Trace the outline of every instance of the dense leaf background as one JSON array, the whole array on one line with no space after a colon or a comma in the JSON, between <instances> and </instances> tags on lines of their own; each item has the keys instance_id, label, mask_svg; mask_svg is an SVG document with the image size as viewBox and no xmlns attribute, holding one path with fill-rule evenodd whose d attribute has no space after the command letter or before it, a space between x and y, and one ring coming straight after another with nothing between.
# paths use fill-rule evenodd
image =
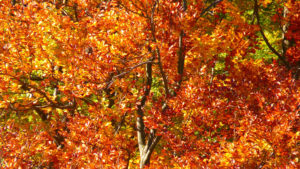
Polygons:
<instances>
[{"instance_id":1,"label":"dense leaf background","mask_svg":"<svg viewBox=\"0 0 300 169\"><path fill-rule=\"evenodd\" d=\"M297 168L299 161L299 114L300 108L299 75L300 69L299 52L300 2L292 0L126 0L0 0L0 168L163 168Z\"/></svg>"}]
</instances>

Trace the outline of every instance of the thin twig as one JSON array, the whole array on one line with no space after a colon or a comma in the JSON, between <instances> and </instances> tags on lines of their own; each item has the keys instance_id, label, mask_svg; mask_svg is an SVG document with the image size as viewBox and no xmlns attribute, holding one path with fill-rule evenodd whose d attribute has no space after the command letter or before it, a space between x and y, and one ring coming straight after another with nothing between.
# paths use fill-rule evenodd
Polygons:
<instances>
[{"instance_id":1,"label":"thin twig","mask_svg":"<svg viewBox=\"0 0 300 169\"><path fill-rule=\"evenodd\" d=\"M141 63L140 63L134 66L129 68L129 70L121 73L112 77L112 78L108 83L106 87L106 88L110 88L110 87L116 79L125 75L129 73L134 69L145 64L152 63L153 63L152 59L149 60Z\"/></svg>"}]
</instances>

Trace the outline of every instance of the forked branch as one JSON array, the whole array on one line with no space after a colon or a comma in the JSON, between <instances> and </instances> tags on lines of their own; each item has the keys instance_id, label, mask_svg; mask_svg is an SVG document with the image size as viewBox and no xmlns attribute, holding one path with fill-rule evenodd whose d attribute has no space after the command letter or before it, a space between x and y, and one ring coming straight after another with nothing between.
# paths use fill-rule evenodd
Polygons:
<instances>
[{"instance_id":1,"label":"forked branch","mask_svg":"<svg viewBox=\"0 0 300 169\"><path fill-rule=\"evenodd\" d=\"M260 21L259 12L258 8L259 8L257 0L254 0L255 4L254 5L254 15L256 16L258 27L259 25L260 31L260 32L264 40L268 47L274 54L278 56L278 57L288 69L290 69L290 65L286 60L284 56L274 49L265 35L262 27Z\"/></svg>"}]
</instances>

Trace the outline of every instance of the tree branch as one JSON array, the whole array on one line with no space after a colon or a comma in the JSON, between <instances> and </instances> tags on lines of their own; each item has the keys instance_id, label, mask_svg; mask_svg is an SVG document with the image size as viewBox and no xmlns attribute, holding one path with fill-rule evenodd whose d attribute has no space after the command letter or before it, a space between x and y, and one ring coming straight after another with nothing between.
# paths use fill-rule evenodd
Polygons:
<instances>
[{"instance_id":1,"label":"tree branch","mask_svg":"<svg viewBox=\"0 0 300 169\"><path fill-rule=\"evenodd\" d=\"M46 92L45 92L41 89L40 89L33 85L31 85L27 83L26 83L18 77L11 75L3 73L0 72L0 75L3 75L8 76L17 81L22 85L22 87L26 89L27 90L34 89L35 91L36 92L42 95L49 103L49 104L44 107L50 107L64 109L74 109L76 107L75 100L75 98L72 103L65 104L65 105L58 103L56 103L47 96Z\"/></svg>"},{"instance_id":2,"label":"tree branch","mask_svg":"<svg viewBox=\"0 0 300 169\"><path fill-rule=\"evenodd\" d=\"M147 147L151 146L153 137L151 134L148 140L147 145L146 147L146 144L145 137L146 139L144 121L143 119L144 115L143 108L146 102L147 97L150 93L152 82L152 62L149 62L146 66L146 74L147 80L146 85L144 89L144 93L141 99L137 104L137 115L138 113L137 122L137 128L138 144L140 155L140 168L142 168L146 165L148 164L151 154L150 152L150 155ZM155 1L154 6L153 4L152 11L150 21L152 37L153 42L156 42L155 31L154 18L154 14L157 3L157 1ZM160 49L156 48L156 52L157 56L160 57L159 50ZM155 53L153 50L152 53L152 61L155 59ZM159 64L161 65L160 61Z\"/></svg>"},{"instance_id":3,"label":"tree branch","mask_svg":"<svg viewBox=\"0 0 300 169\"><path fill-rule=\"evenodd\" d=\"M144 121L143 119L144 115L143 108L146 102L147 97L149 94L151 89L152 81L152 62L148 62L146 66L147 75L146 73L147 79L146 85L144 89L144 93L141 99L137 104L137 111L138 115L137 120L137 127L138 143L141 157L143 156L144 152L143 152L145 145L145 131Z\"/></svg>"},{"instance_id":4,"label":"tree branch","mask_svg":"<svg viewBox=\"0 0 300 169\"><path fill-rule=\"evenodd\" d=\"M14 6L16 4L16 0L11 0L11 4Z\"/></svg>"},{"instance_id":5,"label":"tree branch","mask_svg":"<svg viewBox=\"0 0 300 169\"><path fill-rule=\"evenodd\" d=\"M75 2L73 8L74 12L75 20L77 23L79 21L78 14L78 4L76 3Z\"/></svg>"},{"instance_id":6,"label":"tree branch","mask_svg":"<svg viewBox=\"0 0 300 169\"><path fill-rule=\"evenodd\" d=\"M185 36L184 31L185 30L181 30L180 33L179 37L179 41L178 44L179 42L178 58L178 73L180 77L178 78L180 78L178 82L178 89L180 88L183 76L184 69L185 55L185 47L183 43L183 37ZM186 0L183 0L183 11L184 13L187 9L187 4Z\"/></svg>"},{"instance_id":7,"label":"tree branch","mask_svg":"<svg viewBox=\"0 0 300 169\"><path fill-rule=\"evenodd\" d=\"M223 1L224 0L217 0L212 3L206 8L201 12L200 17L202 16L209 10L213 7L217 5L219 3Z\"/></svg>"},{"instance_id":8,"label":"tree branch","mask_svg":"<svg viewBox=\"0 0 300 169\"><path fill-rule=\"evenodd\" d=\"M166 97L170 96L169 95L169 91L167 78L164 71L163 72L163 67L162 65L160 51L158 47L157 48L157 45L155 49L158 61L159 69L163 79L165 91L166 93ZM152 8L151 13L150 21L152 37L153 42L156 42L155 28L154 17L155 9L158 2L156 0Z\"/></svg>"},{"instance_id":9,"label":"tree branch","mask_svg":"<svg viewBox=\"0 0 300 169\"><path fill-rule=\"evenodd\" d=\"M258 8L259 7L258 4L257 0L254 0L255 4L254 5L254 14L256 15L257 23L260 29L260 32L264 40L268 47L274 54L278 56L278 57L284 64L288 69L290 69L290 65L289 64L285 59L285 57L281 55L278 51L275 50L269 42L263 31L263 29L260 23L260 20Z\"/></svg>"},{"instance_id":10,"label":"tree branch","mask_svg":"<svg viewBox=\"0 0 300 169\"><path fill-rule=\"evenodd\" d=\"M114 136L116 136L124 123L125 123L126 115L127 117L127 111L124 115L123 114L120 122L117 126L115 130Z\"/></svg>"},{"instance_id":11,"label":"tree branch","mask_svg":"<svg viewBox=\"0 0 300 169\"><path fill-rule=\"evenodd\" d=\"M62 136L58 131L60 130L56 129L53 136L52 134L48 129L47 127L46 129L48 133L53 139L55 143L58 148L62 148L64 147L63 143L65 139L64 136ZM47 122L49 118L47 114L45 113L44 112L42 109L35 107L34 108L34 109L38 114L42 120L46 125L48 125Z\"/></svg>"},{"instance_id":12,"label":"tree branch","mask_svg":"<svg viewBox=\"0 0 300 169\"><path fill-rule=\"evenodd\" d=\"M163 68L161 60L160 52L157 46L156 48L156 52L158 57L158 61L159 69L163 79L165 91L166 92L166 96L167 98L170 94L169 93L168 83L167 78L164 71L163 72Z\"/></svg>"},{"instance_id":13,"label":"tree branch","mask_svg":"<svg viewBox=\"0 0 300 169\"><path fill-rule=\"evenodd\" d=\"M154 150L155 147L161 138L161 136L155 136L155 130L153 129L150 131L150 135L148 140L147 147L145 147L144 154L142 158L141 157L141 161L143 165L149 165L150 163L150 159L151 155Z\"/></svg>"},{"instance_id":14,"label":"tree branch","mask_svg":"<svg viewBox=\"0 0 300 169\"><path fill-rule=\"evenodd\" d=\"M129 73L134 69L145 64L152 63L153 63L153 59L151 57L148 61L142 62L134 66L129 68L129 70L121 73L112 77L110 81L107 83L106 88L106 89L110 88L110 87L112 84L116 79L121 77Z\"/></svg>"},{"instance_id":15,"label":"tree branch","mask_svg":"<svg viewBox=\"0 0 300 169\"><path fill-rule=\"evenodd\" d=\"M208 11L213 7L214 7L219 3L223 1L224 0L217 0L215 1L203 10L200 14L195 20L196 23L200 17L201 17Z\"/></svg>"}]
</instances>

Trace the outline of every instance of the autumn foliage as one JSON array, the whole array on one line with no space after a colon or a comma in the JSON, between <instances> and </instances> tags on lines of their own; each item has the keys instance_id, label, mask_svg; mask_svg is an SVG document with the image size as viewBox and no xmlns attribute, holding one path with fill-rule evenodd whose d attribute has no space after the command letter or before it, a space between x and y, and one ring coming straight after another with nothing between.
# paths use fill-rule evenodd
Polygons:
<instances>
[{"instance_id":1,"label":"autumn foliage","mask_svg":"<svg viewBox=\"0 0 300 169\"><path fill-rule=\"evenodd\" d=\"M300 46L300 2L292 0L140 0L0 0L0 168L208 168L296 168L299 164L300 58L299 50Z\"/></svg>"}]
</instances>

